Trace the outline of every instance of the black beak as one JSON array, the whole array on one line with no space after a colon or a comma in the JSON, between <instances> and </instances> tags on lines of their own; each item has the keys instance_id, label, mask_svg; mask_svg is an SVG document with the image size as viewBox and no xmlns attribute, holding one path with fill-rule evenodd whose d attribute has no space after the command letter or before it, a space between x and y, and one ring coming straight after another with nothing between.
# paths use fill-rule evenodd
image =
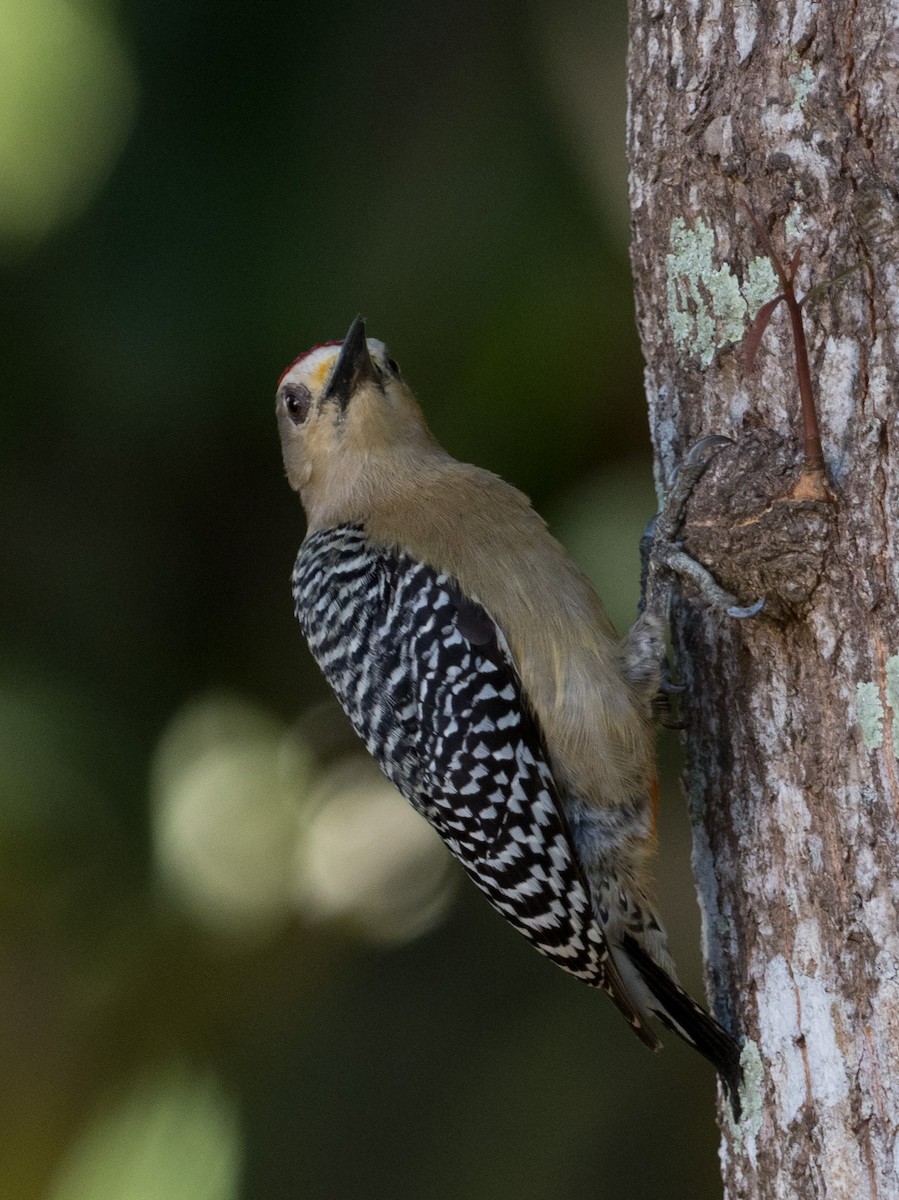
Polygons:
<instances>
[{"instance_id":1,"label":"black beak","mask_svg":"<svg viewBox=\"0 0 899 1200\"><path fill-rule=\"evenodd\" d=\"M360 315L354 319L346 336L327 388L326 396L335 398L344 410L350 398L359 386L366 381L379 381L379 375L369 353L367 345L364 318Z\"/></svg>"}]
</instances>

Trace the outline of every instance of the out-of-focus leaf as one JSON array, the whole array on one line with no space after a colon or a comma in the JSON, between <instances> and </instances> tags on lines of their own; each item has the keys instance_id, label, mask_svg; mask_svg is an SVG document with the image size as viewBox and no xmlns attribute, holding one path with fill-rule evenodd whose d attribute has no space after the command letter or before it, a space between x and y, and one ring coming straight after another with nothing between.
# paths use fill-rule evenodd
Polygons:
<instances>
[{"instance_id":1,"label":"out-of-focus leaf","mask_svg":"<svg viewBox=\"0 0 899 1200\"><path fill-rule=\"evenodd\" d=\"M99 6L55 0L0 0L0 29L2 33L2 64L0 85L0 246L30 247L55 226L77 214L103 182L129 133L136 102L136 80L129 58Z\"/></svg>"},{"instance_id":2,"label":"out-of-focus leaf","mask_svg":"<svg viewBox=\"0 0 899 1200\"><path fill-rule=\"evenodd\" d=\"M388 782L372 761L356 754L335 767L322 781L314 802L319 808L301 843L297 865L298 900L303 911L311 918L344 917L377 941L404 942L434 927L448 910L459 872L437 834Z\"/></svg>"},{"instance_id":3,"label":"out-of-focus leaf","mask_svg":"<svg viewBox=\"0 0 899 1200\"><path fill-rule=\"evenodd\" d=\"M256 934L275 930L286 918L289 907L293 863L302 821L303 799L309 785L310 759L297 739L287 736L281 724L259 707L233 696L209 695L194 701L174 717L160 742L154 767L152 796L154 844L158 873L168 892L202 924L218 932Z\"/></svg>"},{"instance_id":4,"label":"out-of-focus leaf","mask_svg":"<svg viewBox=\"0 0 899 1200\"><path fill-rule=\"evenodd\" d=\"M126 1093L108 1104L88 1123L62 1165L47 1200L237 1200L242 1153L241 1138L235 1105L212 1076L193 1073L181 1065L147 1074L133 1081Z\"/></svg>"}]
</instances>

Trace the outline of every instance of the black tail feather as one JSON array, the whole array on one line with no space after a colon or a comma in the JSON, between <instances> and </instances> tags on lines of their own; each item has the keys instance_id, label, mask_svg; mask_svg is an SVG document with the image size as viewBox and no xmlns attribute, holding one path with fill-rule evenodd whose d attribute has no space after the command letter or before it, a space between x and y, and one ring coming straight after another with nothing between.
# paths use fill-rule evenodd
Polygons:
<instances>
[{"instance_id":1,"label":"black tail feather","mask_svg":"<svg viewBox=\"0 0 899 1200\"><path fill-rule=\"evenodd\" d=\"M740 1119L741 1109L739 1090L744 1078L740 1062L741 1049L732 1036L704 1009L691 998L646 952L631 935L623 937L623 948L637 969L659 1006L654 1013L662 1023L689 1043L716 1068L730 1100L736 1121Z\"/></svg>"}]
</instances>

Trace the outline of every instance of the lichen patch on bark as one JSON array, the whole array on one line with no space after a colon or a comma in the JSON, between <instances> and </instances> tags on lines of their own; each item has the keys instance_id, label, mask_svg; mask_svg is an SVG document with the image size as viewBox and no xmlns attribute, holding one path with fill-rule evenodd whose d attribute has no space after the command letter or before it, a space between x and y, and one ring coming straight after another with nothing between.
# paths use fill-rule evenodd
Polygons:
<instances>
[{"instance_id":1,"label":"lichen patch on bark","mask_svg":"<svg viewBox=\"0 0 899 1200\"><path fill-rule=\"evenodd\" d=\"M672 636L687 690L683 707L696 873L713 1007L758 1053L758 1129L732 1128L722 1107L724 1181L727 1200L896 1200L899 1192L899 410L899 195L899 48L894 5L842 5L833 0L786 0L782 5L676 5L669 0L630 0L629 137L633 272L658 483L663 493L691 444L710 432L734 438L696 489L682 533L685 547L745 603L766 596L764 615L744 623L722 619L685 591L675 606ZM802 432L788 314L776 312L750 375L738 346L749 308L778 294L754 264L761 249L742 202L758 214L784 263L799 249L798 295L865 262L839 285L817 293L802 310L832 503L797 497Z\"/></svg>"},{"instance_id":2,"label":"lichen patch on bark","mask_svg":"<svg viewBox=\"0 0 899 1200\"><path fill-rule=\"evenodd\" d=\"M762 305L777 293L777 281L768 258L758 256L747 265L746 280L743 286L726 261L714 266L715 235L713 229L699 215L689 227L681 215L672 220L669 237L670 250L665 259L667 276L668 318L675 345L687 353L698 357L703 367L711 364L717 349L742 339L747 318L751 319Z\"/></svg>"}]
</instances>

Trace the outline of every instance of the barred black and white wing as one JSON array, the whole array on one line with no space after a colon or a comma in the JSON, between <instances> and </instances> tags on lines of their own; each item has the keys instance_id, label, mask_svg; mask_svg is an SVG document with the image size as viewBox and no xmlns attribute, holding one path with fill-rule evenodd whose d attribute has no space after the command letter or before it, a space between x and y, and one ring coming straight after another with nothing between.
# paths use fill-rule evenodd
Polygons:
<instances>
[{"instance_id":1,"label":"barred black and white wing","mask_svg":"<svg viewBox=\"0 0 899 1200\"><path fill-rule=\"evenodd\" d=\"M626 992L593 911L588 885L578 862L537 723L529 708L502 633L478 602L463 595L456 581L396 550L372 545L361 526L345 525L311 534L301 548L292 579L296 613L315 658L371 754L404 796L429 820L494 907L541 951L570 974L608 991L648 1045L659 1045Z\"/></svg>"}]
</instances>

